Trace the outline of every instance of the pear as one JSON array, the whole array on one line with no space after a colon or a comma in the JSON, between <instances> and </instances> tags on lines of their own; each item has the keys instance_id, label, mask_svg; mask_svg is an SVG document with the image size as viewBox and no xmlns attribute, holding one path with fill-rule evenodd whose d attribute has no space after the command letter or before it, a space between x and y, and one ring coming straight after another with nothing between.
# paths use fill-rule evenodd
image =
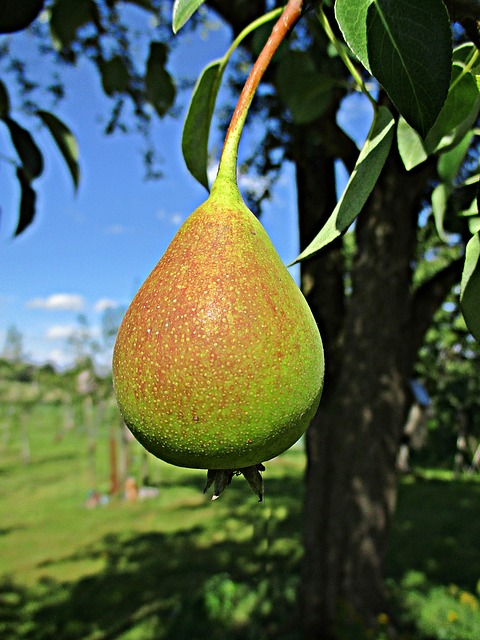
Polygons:
<instances>
[{"instance_id":1,"label":"pear","mask_svg":"<svg viewBox=\"0 0 480 640\"><path fill-rule=\"evenodd\" d=\"M217 176L208 199L193 212L178 231L165 253L139 290L126 313L119 329L113 355L113 381L119 407L127 426L148 451L166 462L183 467L208 469L206 490L213 484L213 499L217 498L235 475L243 474L260 501L263 496L262 463L280 454L297 441L309 426L318 406L323 386L324 366L323 347L318 329L307 302L282 262L264 229L243 201L236 181L238 145L249 108L261 78L276 49L301 15L301 3L288 3L252 69L240 96L227 131Z\"/></svg>"},{"instance_id":2,"label":"pear","mask_svg":"<svg viewBox=\"0 0 480 640\"><path fill-rule=\"evenodd\" d=\"M318 407L323 384L324 362L321 338L308 304L278 255L262 225L244 203L235 182L219 174L206 201L193 212L178 231L165 253L135 296L119 328L113 359L113 381L119 408L128 427L145 448L160 459L181 467L210 469L206 488L215 482L214 499L237 472L243 473L261 500L263 488L258 471L264 469L261 463L278 455L295 443L306 430Z\"/></svg>"}]
</instances>

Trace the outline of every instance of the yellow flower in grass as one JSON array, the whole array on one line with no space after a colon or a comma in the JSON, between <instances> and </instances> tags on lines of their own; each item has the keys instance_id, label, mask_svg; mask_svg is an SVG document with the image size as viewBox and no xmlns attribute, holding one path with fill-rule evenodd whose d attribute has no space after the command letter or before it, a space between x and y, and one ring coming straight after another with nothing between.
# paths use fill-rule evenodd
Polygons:
<instances>
[{"instance_id":1,"label":"yellow flower in grass","mask_svg":"<svg viewBox=\"0 0 480 640\"><path fill-rule=\"evenodd\" d=\"M451 610L449 610L447 616L447 618L448 622L452 623L456 621L458 619L458 615L455 611Z\"/></svg>"},{"instance_id":2,"label":"yellow flower in grass","mask_svg":"<svg viewBox=\"0 0 480 640\"><path fill-rule=\"evenodd\" d=\"M377 615L377 621L379 625L387 625L389 622L389 617L387 613L382 612Z\"/></svg>"},{"instance_id":3,"label":"yellow flower in grass","mask_svg":"<svg viewBox=\"0 0 480 640\"><path fill-rule=\"evenodd\" d=\"M477 611L479 607L479 603L478 600L473 594L466 591L462 591L459 597L459 601L463 604L470 606L471 610L473 611Z\"/></svg>"}]
</instances>

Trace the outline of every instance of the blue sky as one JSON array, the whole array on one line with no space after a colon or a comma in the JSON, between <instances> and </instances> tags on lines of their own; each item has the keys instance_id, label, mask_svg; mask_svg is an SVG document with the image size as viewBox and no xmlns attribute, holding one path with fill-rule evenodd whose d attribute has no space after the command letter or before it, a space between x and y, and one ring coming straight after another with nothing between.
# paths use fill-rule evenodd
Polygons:
<instances>
[{"instance_id":1,"label":"blue sky","mask_svg":"<svg viewBox=\"0 0 480 640\"><path fill-rule=\"evenodd\" d=\"M206 192L187 172L181 154L181 134L185 103L179 118L167 118L155 124L154 137L163 161L161 167L164 177L157 181L145 181L141 152L142 140L134 135L104 136L99 116L108 112L107 100L102 94L95 71L87 62L74 69L66 69L63 77L67 90L67 99L60 104L57 113L73 130L80 145L81 179L79 190L75 196L67 170L47 132L39 129L34 136L45 155L45 172L36 182L38 198L36 219L32 226L17 239L11 237L16 224L18 193L15 177L7 163L0 163L0 352L3 347L7 328L13 324L23 335L24 349L30 360L65 366L71 362L73 354L68 347L67 338L78 325L78 314L86 314L93 333L98 332L100 316L105 307L128 305L134 294L159 259L182 222L206 198ZM298 252L296 205L293 168L287 165L261 220L285 264L294 259ZM182 40L172 56L169 68L175 74L194 79L206 63L224 53L229 43L229 31L218 29L210 31L207 38L194 34ZM365 101L354 98L345 107L342 116L345 125L361 138L367 131ZM6 130L0 127L0 146L3 152L12 155ZM37 58L37 74L40 79L46 64Z\"/></svg>"}]
</instances>

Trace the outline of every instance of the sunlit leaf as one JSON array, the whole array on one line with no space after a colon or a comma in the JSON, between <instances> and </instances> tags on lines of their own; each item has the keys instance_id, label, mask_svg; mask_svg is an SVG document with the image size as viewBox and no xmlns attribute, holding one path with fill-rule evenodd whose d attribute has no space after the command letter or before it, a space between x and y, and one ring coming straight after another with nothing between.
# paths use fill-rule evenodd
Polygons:
<instances>
[{"instance_id":1,"label":"sunlit leaf","mask_svg":"<svg viewBox=\"0 0 480 640\"><path fill-rule=\"evenodd\" d=\"M459 143L449 151L440 155L438 162L438 172L441 179L451 184L456 177L462 165L471 142L474 135L473 131L469 131Z\"/></svg>"},{"instance_id":2,"label":"sunlit leaf","mask_svg":"<svg viewBox=\"0 0 480 640\"><path fill-rule=\"evenodd\" d=\"M408 171L425 161L428 157L428 155L422 140L418 133L406 122L404 118L400 117L397 126L397 142L399 153L405 167Z\"/></svg>"},{"instance_id":3,"label":"sunlit leaf","mask_svg":"<svg viewBox=\"0 0 480 640\"><path fill-rule=\"evenodd\" d=\"M208 161L208 142L211 123L214 110L215 102L220 84L220 76L222 60L215 60L206 66L199 77L192 96L184 126L182 138L182 151L187 167L194 178L207 189L209 188L207 175Z\"/></svg>"},{"instance_id":4,"label":"sunlit leaf","mask_svg":"<svg viewBox=\"0 0 480 640\"><path fill-rule=\"evenodd\" d=\"M167 46L163 43L159 42L151 42L145 77L147 93L148 98L154 107L160 117L164 116L170 108L175 100L176 88L171 76L165 68L167 58L168 50Z\"/></svg>"},{"instance_id":5,"label":"sunlit leaf","mask_svg":"<svg viewBox=\"0 0 480 640\"><path fill-rule=\"evenodd\" d=\"M462 310L467 326L469 330L478 342L480 342L480 234L476 233L467 244L465 262L461 282L461 289L460 298Z\"/></svg>"},{"instance_id":6,"label":"sunlit leaf","mask_svg":"<svg viewBox=\"0 0 480 640\"><path fill-rule=\"evenodd\" d=\"M17 152L26 175L30 181L37 177L42 173L44 165L43 156L39 148L35 142L31 134L10 117L2 118L9 130L12 142Z\"/></svg>"},{"instance_id":7,"label":"sunlit leaf","mask_svg":"<svg viewBox=\"0 0 480 640\"><path fill-rule=\"evenodd\" d=\"M342 234L360 213L376 183L387 158L394 135L394 119L387 107L380 107L376 115L368 136L344 191L333 212L319 233L306 249L296 258L295 262L299 262L313 255Z\"/></svg>"},{"instance_id":8,"label":"sunlit leaf","mask_svg":"<svg viewBox=\"0 0 480 640\"><path fill-rule=\"evenodd\" d=\"M448 237L444 229L444 220L447 207L447 202L451 192L451 187L445 183L441 183L436 186L432 193L432 201L431 199L432 208L436 229L439 236L443 241L447 241Z\"/></svg>"},{"instance_id":9,"label":"sunlit leaf","mask_svg":"<svg viewBox=\"0 0 480 640\"><path fill-rule=\"evenodd\" d=\"M463 141L477 117L480 109L480 94L472 75L467 73L452 85L444 105L435 123L423 141L419 135L406 121L400 118L397 133L398 148L406 169L409 170L424 161L428 156L439 151L447 152ZM460 72L457 67L456 74Z\"/></svg>"},{"instance_id":10,"label":"sunlit leaf","mask_svg":"<svg viewBox=\"0 0 480 640\"><path fill-rule=\"evenodd\" d=\"M175 0L173 7L172 18L172 28L174 33L177 33L185 24L205 0Z\"/></svg>"},{"instance_id":11,"label":"sunlit leaf","mask_svg":"<svg viewBox=\"0 0 480 640\"><path fill-rule=\"evenodd\" d=\"M75 189L78 189L80 175L79 160L79 151L77 142L75 137L71 131L58 117L47 111L40 110L36 113L42 120L49 130L59 149L67 165L73 181Z\"/></svg>"},{"instance_id":12,"label":"sunlit leaf","mask_svg":"<svg viewBox=\"0 0 480 640\"><path fill-rule=\"evenodd\" d=\"M43 8L44 0L1 0L0 5L0 33L12 33L23 29L29 26L35 19Z\"/></svg>"},{"instance_id":13,"label":"sunlit leaf","mask_svg":"<svg viewBox=\"0 0 480 640\"><path fill-rule=\"evenodd\" d=\"M362 63L367 70L370 71L370 65L368 57L367 40L367 15L368 9L373 0L336 0L335 5L335 16L345 40L353 52Z\"/></svg>"},{"instance_id":14,"label":"sunlit leaf","mask_svg":"<svg viewBox=\"0 0 480 640\"><path fill-rule=\"evenodd\" d=\"M14 233L14 237L20 235L32 222L35 215L36 194L31 186L29 178L21 167L19 167L16 172L19 182L21 191L18 223Z\"/></svg>"}]
</instances>

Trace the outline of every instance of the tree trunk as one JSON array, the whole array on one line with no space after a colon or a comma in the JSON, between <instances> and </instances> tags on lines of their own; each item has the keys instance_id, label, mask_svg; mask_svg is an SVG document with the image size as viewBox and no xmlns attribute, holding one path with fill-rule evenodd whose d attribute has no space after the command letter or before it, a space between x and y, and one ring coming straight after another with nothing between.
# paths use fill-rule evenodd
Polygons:
<instances>
[{"instance_id":1,"label":"tree trunk","mask_svg":"<svg viewBox=\"0 0 480 640\"><path fill-rule=\"evenodd\" d=\"M392 152L381 178L356 225L357 248L351 271L351 288L343 310L344 276L340 247L334 246L303 266L302 282L307 284L306 293L324 336L327 366L325 391L319 410L307 434L308 465L305 510L305 552L302 593L302 621L305 640L337 638L340 627L358 628L357 637L361 638L361 630L373 627L378 614L385 611L384 570L390 525L396 498L396 457L407 408L406 388L414 362L406 355L405 343L411 332L411 264L415 242L420 193L425 189L426 173L405 171L396 153ZM319 194L322 188L330 213L332 194L327 184L319 186L322 153L304 141L302 154L297 147L297 180L302 245L310 240L312 226L320 229ZM326 180L332 185L331 159L323 158Z\"/></svg>"}]
</instances>

